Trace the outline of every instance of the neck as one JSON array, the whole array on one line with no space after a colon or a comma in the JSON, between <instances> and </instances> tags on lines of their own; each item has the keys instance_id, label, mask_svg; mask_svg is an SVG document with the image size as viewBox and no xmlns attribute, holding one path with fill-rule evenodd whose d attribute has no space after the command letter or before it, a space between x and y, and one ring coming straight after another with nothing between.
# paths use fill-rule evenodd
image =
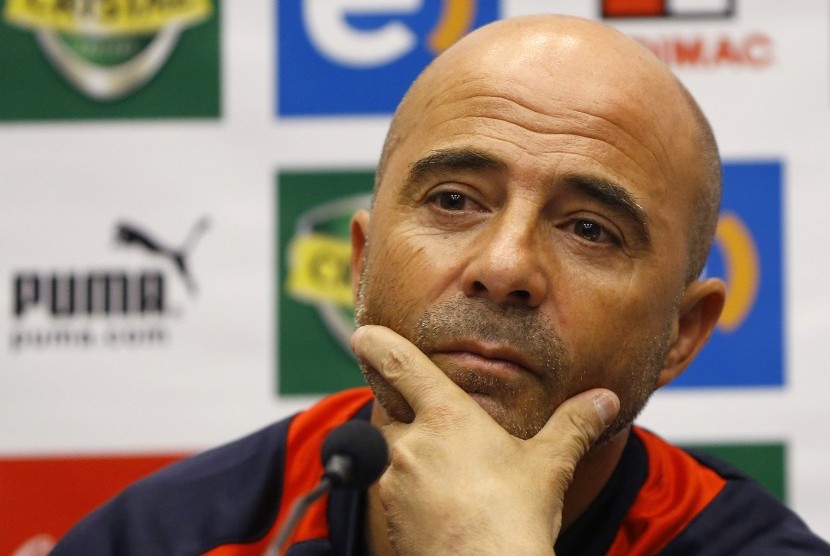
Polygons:
<instances>
[{"instance_id":1,"label":"neck","mask_svg":"<svg viewBox=\"0 0 830 556\"><path fill-rule=\"evenodd\" d=\"M562 530L563 532L581 516L599 494L610 478L620 459L628 440L630 432L630 427L622 431L601 447L594 448L580 460L575 471L573 480L566 494L564 503L562 521Z\"/></svg>"},{"instance_id":2,"label":"neck","mask_svg":"<svg viewBox=\"0 0 830 556\"><path fill-rule=\"evenodd\" d=\"M565 497L562 519L562 532L572 525L586 510L598 495L609 480L620 459L629 437L630 427L625 429L602 446L593 449L578 463L573 479ZM377 482L367 490L367 504L365 526L365 533L369 552L373 556L396 556L397 554L390 544L387 533L385 513L379 495ZM377 403L373 407L372 422L378 426L385 416Z\"/></svg>"}]
</instances>

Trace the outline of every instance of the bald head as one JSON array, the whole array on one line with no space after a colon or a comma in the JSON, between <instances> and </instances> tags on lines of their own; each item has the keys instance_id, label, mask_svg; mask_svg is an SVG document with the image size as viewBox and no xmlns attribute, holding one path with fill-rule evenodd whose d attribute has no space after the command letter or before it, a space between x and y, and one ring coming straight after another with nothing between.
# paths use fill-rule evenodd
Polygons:
<instances>
[{"instance_id":1,"label":"bald head","mask_svg":"<svg viewBox=\"0 0 830 556\"><path fill-rule=\"evenodd\" d=\"M372 214L360 210L352 220L352 272L358 324L382 324L411 340L510 433L524 439L537 433L562 401L591 387L606 387L618 394L622 407L609 436L628 427L653 391L682 372L707 340L723 306L724 286L718 279L694 279L703 264L715 226L720 185L717 151L708 124L689 94L667 68L641 45L605 25L572 17L538 16L496 22L471 33L437 58L415 81L397 110L381 161ZM508 347L528 373L491 373L479 365L480 345ZM365 367L367 378L387 412L401 422L411 417L397 394ZM472 348L478 355L472 359L463 354Z\"/></svg>"},{"instance_id":2,"label":"bald head","mask_svg":"<svg viewBox=\"0 0 830 556\"><path fill-rule=\"evenodd\" d=\"M376 193L387 180L390 162L399 145L425 126L425 114L451 112L459 97L458 91L497 103L504 98L526 111L539 114L538 133L571 133L574 126L568 122L570 114L583 114L581 135L599 135L607 128L617 128L643 146L646 154L638 159L629 155L624 146L616 145L642 175L656 183L655 195L675 195L689 210L683 223L688 258L684 276L687 283L696 277L704 266L718 218L721 182L720 161L713 133L697 103L667 67L638 42L599 22L566 16L540 15L498 21L472 32L433 61L413 84L396 111L386 139L376 175ZM533 122L521 124L533 129Z\"/></svg>"}]
</instances>

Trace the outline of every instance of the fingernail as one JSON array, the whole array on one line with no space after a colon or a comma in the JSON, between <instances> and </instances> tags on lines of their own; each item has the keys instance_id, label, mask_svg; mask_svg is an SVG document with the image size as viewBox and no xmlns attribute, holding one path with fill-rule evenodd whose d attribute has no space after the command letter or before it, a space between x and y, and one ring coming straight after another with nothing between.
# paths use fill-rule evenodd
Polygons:
<instances>
[{"instance_id":1,"label":"fingernail","mask_svg":"<svg viewBox=\"0 0 830 556\"><path fill-rule=\"evenodd\" d=\"M602 392L595 397L594 400L595 407L598 414L601 418L605 426L609 426L614 420L619 410L618 401L616 397L606 392Z\"/></svg>"}]
</instances>

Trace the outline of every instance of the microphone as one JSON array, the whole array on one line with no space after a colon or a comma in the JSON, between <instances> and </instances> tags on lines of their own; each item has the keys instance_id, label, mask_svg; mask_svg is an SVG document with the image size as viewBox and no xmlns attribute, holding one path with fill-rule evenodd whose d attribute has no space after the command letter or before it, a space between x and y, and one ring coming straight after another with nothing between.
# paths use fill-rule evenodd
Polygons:
<instances>
[{"instance_id":1,"label":"microphone","mask_svg":"<svg viewBox=\"0 0 830 556\"><path fill-rule=\"evenodd\" d=\"M373 483L380 475L387 464L388 454L386 442L378 430L365 421L348 421L333 430L324 441L321 452L321 457L324 468L323 480L328 479L334 487L349 488L357 490L363 490Z\"/></svg>"},{"instance_id":2,"label":"microphone","mask_svg":"<svg viewBox=\"0 0 830 556\"><path fill-rule=\"evenodd\" d=\"M295 502L287 519L267 553L275 556L279 554L285 542L299 520L311 504L332 488L363 490L377 480L386 466L388 459L388 449L382 434L366 421L348 421L331 431L324 441L321 452L321 458L324 468L323 476L314 488Z\"/></svg>"}]
</instances>

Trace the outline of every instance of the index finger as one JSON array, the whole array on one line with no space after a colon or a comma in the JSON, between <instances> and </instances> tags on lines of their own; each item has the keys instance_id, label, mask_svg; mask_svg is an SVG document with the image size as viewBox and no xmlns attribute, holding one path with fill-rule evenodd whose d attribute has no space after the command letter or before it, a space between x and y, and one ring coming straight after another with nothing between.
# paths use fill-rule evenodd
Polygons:
<instances>
[{"instance_id":1,"label":"index finger","mask_svg":"<svg viewBox=\"0 0 830 556\"><path fill-rule=\"evenodd\" d=\"M416 416L431 408L444 407L463 402L464 392L454 383L422 352L412 343L389 328L375 325L364 325L356 330L352 337L351 346L356 355L384 378L404 399L411 407Z\"/></svg>"}]
</instances>

